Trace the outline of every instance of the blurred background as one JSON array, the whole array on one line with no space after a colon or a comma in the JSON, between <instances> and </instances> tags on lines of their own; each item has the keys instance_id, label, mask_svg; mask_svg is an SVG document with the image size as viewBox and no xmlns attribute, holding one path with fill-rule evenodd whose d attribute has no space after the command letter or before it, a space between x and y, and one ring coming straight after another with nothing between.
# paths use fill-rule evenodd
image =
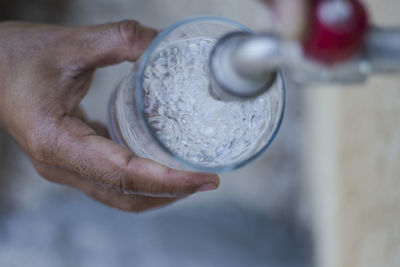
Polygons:
<instances>
[{"instance_id":1,"label":"blurred background","mask_svg":"<svg viewBox=\"0 0 400 267\"><path fill-rule=\"evenodd\" d=\"M95 202L74 189L49 183L37 175L28 159L5 133L1 133L1 170L0 267L23 266L41 267L94 266L98 267L121 266L189 267L214 266L277 266L294 267L310 265L311 239L308 225L299 220L299 182L299 148L301 119L299 97L300 92L291 88L288 98L288 108L284 124L278 137L267 153L255 163L234 173L223 175L220 189L215 192L198 194L166 208L139 214L130 214L111 209ZM133 0L99 1L83 0L55 1L48 0L34 1L4 1L0 8L3 19L15 19L75 26L110 22L126 19L136 19L146 25L161 29L179 20L190 16L212 14L235 19L255 30L267 29L272 26L267 7L256 1L231 0L227 1L215 0L198 1L176 0L172 1L152 0L147 1ZM108 100L112 91L132 66L128 63L102 69L97 72L91 91L82 103L90 119L106 122Z\"/></svg>"},{"instance_id":2,"label":"blurred background","mask_svg":"<svg viewBox=\"0 0 400 267\"><path fill-rule=\"evenodd\" d=\"M64 267L71 266L160 266L183 267L244 266L289 267L316 266L331 267L400 266L400 150L400 79L392 76L377 76L369 80L367 84L350 88L327 86L319 88L298 88L288 81L287 108L284 122L276 140L263 156L249 166L222 176L222 183L218 191L199 194L162 209L139 214L125 213L100 205L74 189L49 183L38 176L27 158L5 132L0 131L0 266ZM155 0L96 0L40 0L32 1L24 0L0 1L0 19L15 19L73 26L102 23L127 19L136 19L147 25L161 29L183 18L208 14L232 18L259 32L275 26L265 6L255 0L173 0L169 1ZM131 67L127 62L121 65L100 69L97 73L91 90L82 105L90 118L106 122L107 102L112 91ZM373 22L383 26L400 26L400 19L397 13L400 3L395 0L368 1Z\"/></svg>"}]
</instances>

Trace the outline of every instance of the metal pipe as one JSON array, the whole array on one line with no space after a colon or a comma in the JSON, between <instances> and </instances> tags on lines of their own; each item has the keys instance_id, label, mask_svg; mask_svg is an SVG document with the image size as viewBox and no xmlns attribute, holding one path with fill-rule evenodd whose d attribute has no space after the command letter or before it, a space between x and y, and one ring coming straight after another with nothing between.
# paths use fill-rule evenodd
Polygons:
<instances>
[{"instance_id":1,"label":"metal pipe","mask_svg":"<svg viewBox=\"0 0 400 267\"><path fill-rule=\"evenodd\" d=\"M283 67L289 70L292 79L300 83L306 84L314 82L350 84L364 82L368 76L377 73L395 73L400 72L400 28L371 28L368 33L363 47L357 55L348 61L331 65L327 65L312 60L304 55L301 44L296 42L282 39L275 34L252 35L247 33L233 33L226 36L219 41L213 50L210 60L210 70L213 81L213 95L218 95L221 100L241 100L259 95L273 85L276 77L276 71Z\"/></svg>"},{"instance_id":2,"label":"metal pipe","mask_svg":"<svg viewBox=\"0 0 400 267\"><path fill-rule=\"evenodd\" d=\"M371 29L367 37L365 49L365 55L368 60L371 64L372 72L389 73L396 72L400 72L400 28L378 28L376 27Z\"/></svg>"}]
</instances>

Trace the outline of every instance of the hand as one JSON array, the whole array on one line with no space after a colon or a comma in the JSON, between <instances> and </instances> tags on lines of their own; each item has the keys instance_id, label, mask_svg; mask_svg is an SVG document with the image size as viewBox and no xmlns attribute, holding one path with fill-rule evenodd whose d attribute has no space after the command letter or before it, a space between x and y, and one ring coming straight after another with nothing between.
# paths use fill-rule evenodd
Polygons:
<instances>
[{"instance_id":1,"label":"hand","mask_svg":"<svg viewBox=\"0 0 400 267\"><path fill-rule=\"evenodd\" d=\"M6 129L30 158L38 172L50 181L75 187L100 202L127 211L140 211L165 205L195 192L216 189L220 183L217 175L185 172L173 170L146 159L137 158L128 151L110 140L101 136L104 132L95 125L85 122L78 114L80 101L89 90L94 72L96 68L126 61L135 61L142 53L156 34L155 30L145 27L133 21L126 21L119 23L87 27L67 28L63 27L12 22L0 23L0 125Z\"/></svg>"},{"instance_id":2,"label":"hand","mask_svg":"<svg viewBox=\"0 0 400 267\"><path fill-rule=\"evenodd\" d=\"M274 13L282 28L282 32L285 36L289 38L298 40L303 38L306 33L309 20L309 10L311 6L311 0L260 0L273 8Z\"/></svg>"}]
</instances>

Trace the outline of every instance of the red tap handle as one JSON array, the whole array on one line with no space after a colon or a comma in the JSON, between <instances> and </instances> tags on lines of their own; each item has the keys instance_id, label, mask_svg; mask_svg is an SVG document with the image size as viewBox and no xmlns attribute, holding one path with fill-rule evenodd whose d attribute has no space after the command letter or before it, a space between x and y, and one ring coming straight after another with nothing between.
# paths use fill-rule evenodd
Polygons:
<instances>
[{"instance_id":1,"label":"red tap handle","mask_svg":"<svg viewBox=\"0 0 400 267\"><path fill-rule=\"evenodd\" d=\"M368 16L365 6L358 0L316 0L312 1L311 16L311 21L310 28L303 43L304 52L308 57L326 64L332 64L345 61L356 55L362 48L369 25L368 20Z\"/></svg>"}]
</instances>

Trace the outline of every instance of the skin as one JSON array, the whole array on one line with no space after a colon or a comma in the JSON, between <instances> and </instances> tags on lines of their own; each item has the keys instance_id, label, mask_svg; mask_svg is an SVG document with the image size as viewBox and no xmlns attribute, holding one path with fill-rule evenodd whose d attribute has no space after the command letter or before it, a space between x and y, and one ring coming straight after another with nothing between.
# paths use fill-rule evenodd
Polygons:
<instances>
[{"instance_id":1,"label":"skin","mask_svg":"<svg viewBox=\"0 0 400 267\"><path fill-rule=\"evenodd\" d=\"M192 173L170 169L152 161L135 157L132 153L105 137L106 131L98 124L86 121L79 109L79 104L89 89L95 70L100 67L116 64L125 61L136 61L155 36L157 32L134 21L125 21L117 23L86 27L71 28L15 22L0 23L0 124L16 141L29 157L39 174L50 181L74 187L96 200L121 210L137 212L166 205L196 192L216 189L220 183L219 176L212 174Z\"/></svg>"},{"instance_id":2,"label":"skin","mask_svg":"<svg viewBox=\"0 0 400 267\"><path fill-rule=\"evenodd\" d=\"M218 175L177 171L160 165L152 161L135 157L131 152L106 138L107 132L101 124L86 121L78 105L89 89L96 68L120 63L124 61L136 61L157 34L155 30L145 27L134 21L122 22L95 26L70 28L17 22L4 22L0 24L0 127L4 128L16 141L29 157L39 174L50 181L76 188L96 200L113 207L126 211L138 212L166 205L197 192L217 189L220 182ZM272 7L282 26L282 34L289 38L301 39L306 30L308 10L307 0L261 0Z\"/></svg>"}]
</instances>

